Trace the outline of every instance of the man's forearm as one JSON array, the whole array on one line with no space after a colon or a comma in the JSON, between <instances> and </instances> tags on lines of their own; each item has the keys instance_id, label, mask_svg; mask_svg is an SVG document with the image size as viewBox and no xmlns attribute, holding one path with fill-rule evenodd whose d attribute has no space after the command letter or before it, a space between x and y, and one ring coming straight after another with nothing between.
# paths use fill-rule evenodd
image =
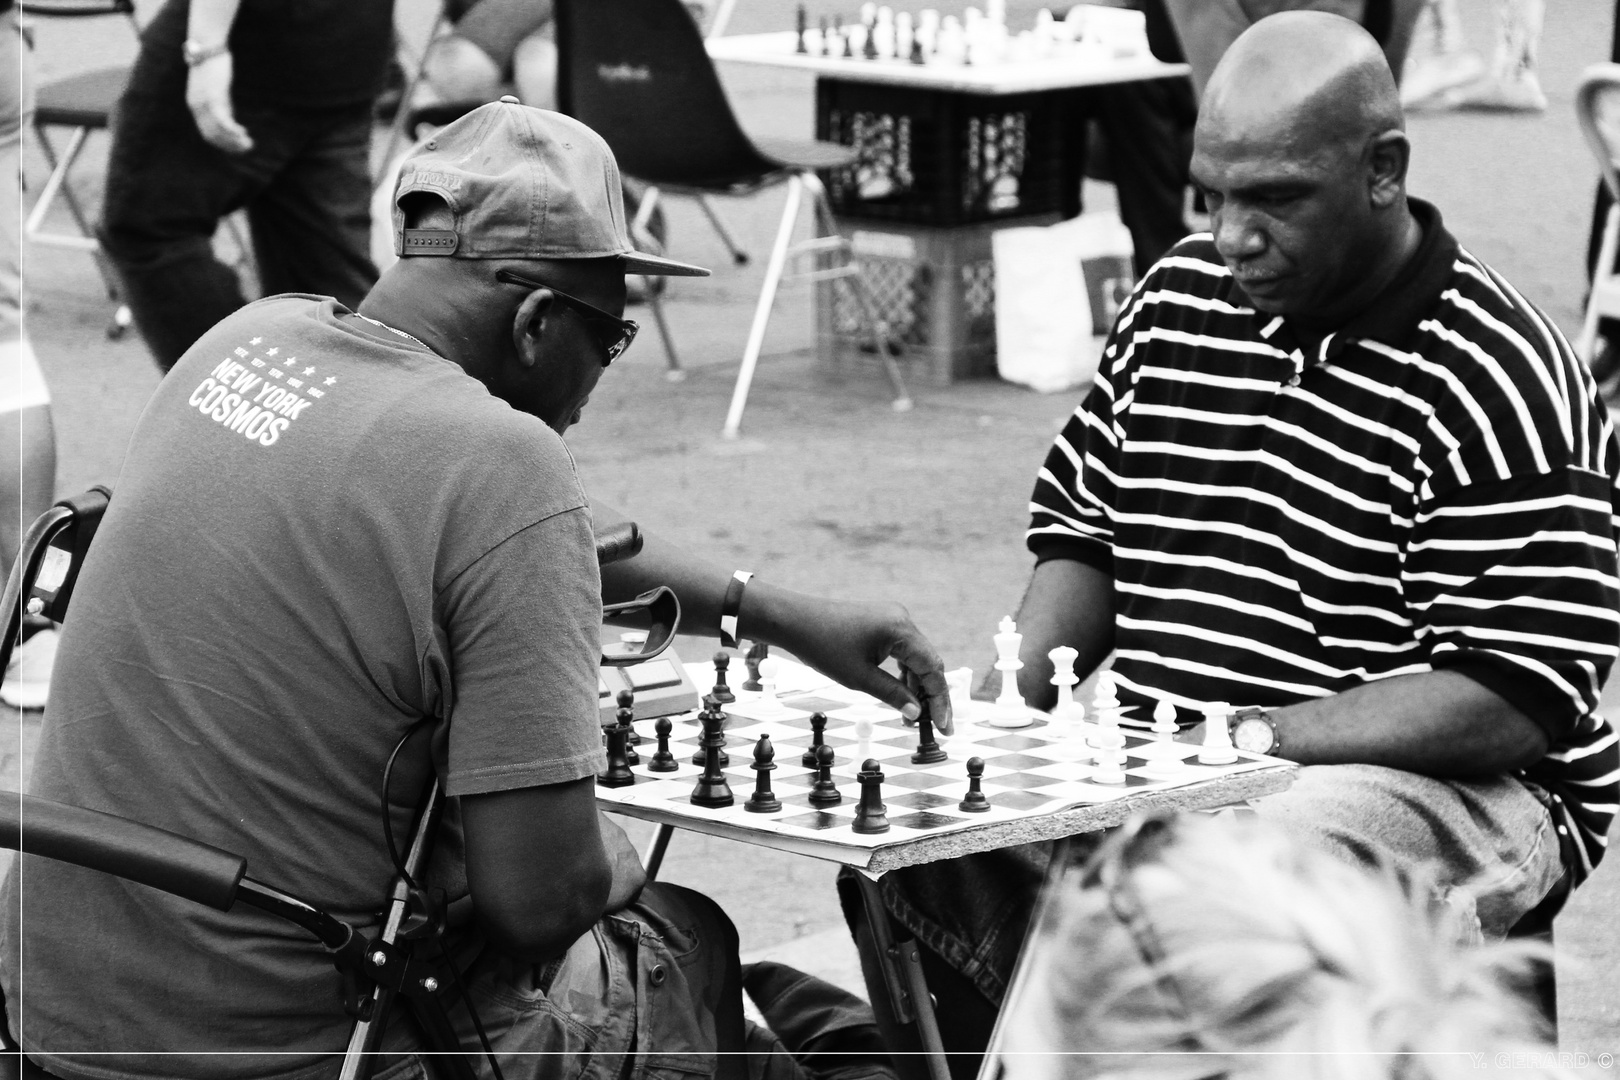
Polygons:
<instances>
[{"instance_id":1,"label":"man's forearm","mask_svg":"<svg viewBox=\"0 0 1620 1080\"><path fill-rule=\"evenodd\" d=\"M1308 701L1269 711L1279 733L1282 757L1303 764L1374 764L1440 777L1460 777L1486 775L1529 766L1546 754L1549 742L1546 731L1508 701L1464 674L1443 670L1374 681L1330 697Z\"/></svg>"}]
</instances>

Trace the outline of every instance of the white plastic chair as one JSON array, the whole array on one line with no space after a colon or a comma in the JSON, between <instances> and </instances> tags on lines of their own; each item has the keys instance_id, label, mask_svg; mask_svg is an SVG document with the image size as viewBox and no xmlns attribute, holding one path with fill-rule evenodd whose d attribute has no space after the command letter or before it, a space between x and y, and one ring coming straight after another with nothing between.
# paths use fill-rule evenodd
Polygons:
<instances>
[{"instance_id":1,"label":"white plastic chair","mask_svg":"<svg viewBox=\"0 0 1620 1080\"><path fill-rule=\"evenodd\" d=\"M1620 247L1620 64L1606 63L1591 66L1583 73L1575 98L1575 109L1580 126L1598 161L1602 181L1616 201L1608 211L1583 323L1575 344L1577 354L1589 364L1593 361L1600 318L1620 318L1620 275L1615 272L1616 254Z\"/></svg>"}]
</instances>

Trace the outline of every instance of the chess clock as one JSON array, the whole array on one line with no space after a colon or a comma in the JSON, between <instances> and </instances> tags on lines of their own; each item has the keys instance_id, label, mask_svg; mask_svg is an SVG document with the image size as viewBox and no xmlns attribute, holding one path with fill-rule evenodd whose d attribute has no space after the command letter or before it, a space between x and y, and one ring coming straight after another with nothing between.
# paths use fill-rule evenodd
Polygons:
<instances>
[{"instance_id":1,"label":"chess clock","mask_svg":"<svg viewBox=\"0 0 1620 1080\"><path fill-rule=\"evenodd\" d=\"M1264 710L1255 706L1238 710L1233 716L1231 731L1233 745L1238 749L1250 753L1275 756L1280 752L1280 737L1275 724Z\"/></svg>"},{"instance_id":2,"label":"chess clock","mask_svg":"<svg viewBox=\"0 0 1620 1080\"><path fill-rule=\"evenodd\" d=\"M634 694L634 717L638 720L648 720L695 710L700 704L700 694L672 646L651 659L626 666L601 666L599 670L599 718L604 725L614 721L619 691L629 688ZM647 632L638 630L621 631L604 627L603 655L609 656L633 654L641 649Z\"/></svg>"}]
</instances>

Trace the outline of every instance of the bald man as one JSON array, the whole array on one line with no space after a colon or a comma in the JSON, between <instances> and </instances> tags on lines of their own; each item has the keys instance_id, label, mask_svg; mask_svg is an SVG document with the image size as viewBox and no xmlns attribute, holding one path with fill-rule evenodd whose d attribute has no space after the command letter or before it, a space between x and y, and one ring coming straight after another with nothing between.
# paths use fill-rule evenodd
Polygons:
<instances>
[{"instance_id":1,"label":"bald man","mask_svg":"<svg viewBox=\"0 0 1620 1080\"><path fill-rule=\"evenodd\" d=\"M1436 896L1488 935L1501 936L1541 903L1557 904L1601 856L1620 777L1614 730L1593 709L1617 651L1615 506L1620 451L1592 380L1550 320L1448 234L1436 209L1405 194L1409 150L1393 80L1377 43L1353 22L1321 12L1292 12L1263 19L1236 41L1210 80L1195 137L1192 176L1209 202L1212 231L1181 243L1146 276L1118 318L1095 387L1057 440L1037 478L1027 541L1037 563L1017 620L1023 637L1020 691L1037 705L1053 703L1051 648L1076 647L1082 676L1112 655L1123 701L1142 723L1166 699L1189 729L1219 702L1236 706L1239 745L1302 765L1293 788L1256 806L1311 847L1436 876ZM898 872L884 879L891 909L933 953L924 964L946 1004L946 1036L967 1039L1002 994L1046 856L1040 848Z\"/></svg>"}]
</instances>

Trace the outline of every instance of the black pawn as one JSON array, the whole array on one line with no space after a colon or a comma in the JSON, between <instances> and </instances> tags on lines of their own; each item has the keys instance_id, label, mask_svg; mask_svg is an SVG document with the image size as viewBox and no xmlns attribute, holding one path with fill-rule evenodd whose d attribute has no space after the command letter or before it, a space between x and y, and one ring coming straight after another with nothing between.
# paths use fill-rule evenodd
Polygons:
<instances>
[{"instance_id":1,"label":"black pawn","mask_svg":"<svg viewBox=\"0 0 1620 1080\"><path fill-rule=\"evenodd\" d=\"M730 655L723 651L717 651L713 658L713 664L715 669L716 681L710 695L718 702L722 704L731 704L737 699L727 683L727 673L730 661Z\"/></svg>"},{"instance_id":2,"label":"black pawn","mask_svg":"<svg viewBox=\"0 0 1620 1080\"><path fill-rule=\"evenodd\" d=\"M796 48L796 53L803 54L808 52L805 38L807 26L807 14L805 5L801 3L797 8L796 22L798 42Z\"/></svg>"},{"instance_id":3,"label":"black pawn","mask_svg":"<svg viewBox=\"0 0 1620 1080\"><path fill-rule=\"evenodd\" d=\"M927 62L924 53L922 41L920 36L913 36L909 59L910 63L917 65L923 65Z\"/></svg>"},{"instance_id":4,"label":"black pawn","mask_svg":"<svg viewBox=\"0 0 1620 1080\"><path fill-rule=\"evenodd\" d=\"M822 56L831 56L831 39L829 35L828 23L826 17L822 16L819 21L819 27L822 44Z\"/></svg>"},{"instance_id":5,"label":"black pawn","mask_svg":"<svg viewBox=\"0 0 1620 1080\"><path fill-rule=\"evenodd\" d=\"M885 833L891 827L886 815L886 808L881 799L881 785L885 777L876 759L867 759L857 774L857 780L860 785L860 800L856 809L852 830L861 834Z\"/></svg>"},{"instance_id":6,"label":"black pawn","mask_svg":"<svg viewBox=\"0 0 1620 1080\"><path fill-rule=\"evenodd\" d=\"M745 655L746 678L741 688L747 691L755 692L763 690L759 672L759 661L769 655L769 648L765 643L755 642L750 646Z\"/></svg>"},{"instance_id":7,"label":"black pawn","mask_svg":"<svg viewBox=\"0 0 1620 1080\"><path fill-rule=\"evenodd\" d=\"M876 22L875 18L865 25L865 39L863 47L863 59L874 60L879 56L875 40L875 32Z\"/></svg>"},{"instance_id":8,"label":"black pawn","mask_svg":"<svg viewBox=\"0 0 1620 1080\"><path fill-rule=\"evenodd\" d=\"M693 804L706 807L717 808L734 805L734 798L720 760L724 736L720 729L720 720L713 711L706 711L699 716L703 726L702 742L707 750L703 772L690 798Z\"/></svg>"},{"instance_id":9,"label":"black pawn","mask_svg":"<svg viewBox=\"0 0 1620 1080\"><path fill-rule=\"evenodd\" d=\"M671 772L678 770L678 765L669 748L669 740L672 729L671 721L666 717L661 717L655 723L655 730L657 738L657 749L647 766L650 772Z\"/></svg>"},{"instance_id":10,"label":"black pawn","mask_svg":"<svg viewBox=\"0 0 1620 1080\"><path fill-rule=\"evenodd\" d=\"M769 773L777 768L774 764L774 750L768 735L762 735L756 744L753 765L756 775L754 792L744 806L745 811L756 813L770 813L781 809L782 804L772 791Z\"/></svg>"},{"instance_id":11,"label":"black pawn","mask_svg":"<svg viewBox=\"0 0 1620 1080\"><path fill-rule=\"evenodd\" d=\"M841 793L837 789L831 775L833 766L834 752L832 747L823 744L817 751L817 763L818 775L807 798L810 804L817 807L836 805L842 801Z\"/></svg>"},{"instance_id":12,"label":"black pawn","mask_svg":"<svg viewBox=\"0 0 1620 1080\"><path fill-rule=\"evenodd\" d=\"M982 792L981 783L985 765L982 758L975 756L969 758L965 765L969 780L969 788L965 796L959 803L959 810L966 812L984 812L990 810L990 804L986 795Z\"/></svg>"},{"instance_id":13,"label":"black pawn","mask_svg":"<svg viewBox=\"0 0 1620 1080\"><path fill-rule=\"evenodd\" d=\"M632 766L640 764L640 756L634 748L633 709L626 701L629 691L622 691L619 697L620 704L616 712L617 725L613 730L622 733L624 745L624 757L627 765Z\"/></svg>"},{"instance_id":14,"label":"black pawn","mask_svg":"<svg viewBox=\"0 0 1620 1080\"><path fill-rule=\"evenodd\" d=\"M824 744L824 733L827 725L828 719L825 713L817 711L812 713L810 718L811 730L811 742L801 758L801 763L804 767L815 769L819 764L818 751Z\"/></svg>"},{"instance_id":15,"label":"black pawn","mask_svg":"<svg viewBox=\"0 0 1620 1080\"><path fill-rule=\"evenodd\" d=\"M704 709L699 713L698 719L707 733L712 718L718 742L717 747L719 766L723 768L730 764L729 756L725 750L726 741L723 731L727 718L712 696L705 696L703 700ZM692 759L694 765L701 767L706 765L709 745L709 741L706 734L700 741L699 746Z\"/></svg>"},{"instance_id":16,"label":"black pawn","mask_svg":"<svg viewBox=\"0 0 1620 1080\"><path fill-rule=\"evenodd\" d=\"M948 755L939 745L936 739L930 711L925 701L918 719L918 745L910 760L917 764L931 764L946 760Z\"/></svg>"},{"instance_id":17,"label":"black pawn","mask_svg":"<svg viewBox=\"0 0 1620 1080\"><path fill-rule=\"evenodd\" d=\"M843 43L844 47L842 55L843 58L853 58L854 55L851 35L846 31L843 37Z\"/></svg>"},{"instance_id":18,"label":"black pawn","mask_svg":"<svg viewBox=\"0 0 1620 1080\"><path fill-rule=\"evenodd\" d=\"M629 720L633 722L634 692L627 688L619 691L616 696L616 701L619 708L632 710ZM632 747L640 745L642 740L631 725L627 744ZM632 765L637 763L635 756L632 752Z\"/></svg>"},{"instance_id":19,"label":"black pawn","mask_svg":"<svg viewBox=\"0 0 1620 1080\"><path fill-rule=\"evenodd\" d=\"M635 784L635 778L626 759L625 730L623 726L616 725L607 731L607 770L597 776L597 783L601 786L613 788Z\"/></svg>"}]
</instances>

